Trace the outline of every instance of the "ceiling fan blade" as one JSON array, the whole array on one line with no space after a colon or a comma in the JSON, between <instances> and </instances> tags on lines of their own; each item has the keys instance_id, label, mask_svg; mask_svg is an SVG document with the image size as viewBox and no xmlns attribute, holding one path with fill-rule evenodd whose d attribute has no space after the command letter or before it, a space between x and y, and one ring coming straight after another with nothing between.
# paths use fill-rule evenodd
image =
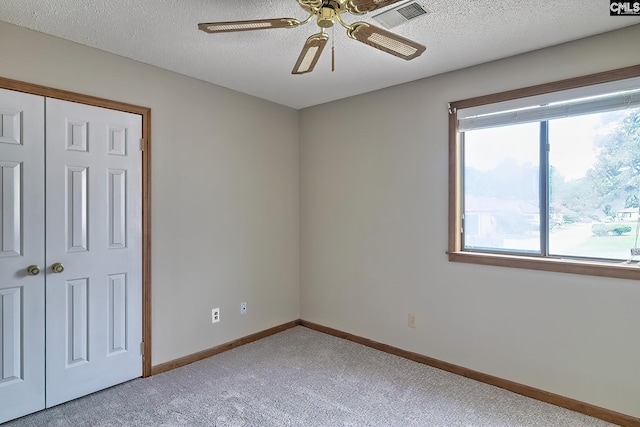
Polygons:
<instances>
[{"instance_id":1,"label":"ceiling fan blade","mask_svg":"<svg viewBox=\"0 0 640 427\"><path fill-rule=\"evenodd\" d=\"M348 32L349 37L388 53L406 60L411 60L421 55L426 49L426 47L418 43L400 36L396 34L364 22L357 22L350 27L352 27Z\"/></svg>"},{"instance_id":2,"label":"ceiling fan blade","mask_svg":"<svg viewBox=\"0 0 640 427\"><path fill-rule=\"evenodd\" d=\"M307 39L299 57L292 71L292 74L302 74L312 72L329 38L325 33L319 33L311 36Z\"/></svg>"},{"instance_id":3,"label":"ceiling fan blade","mask_svg":"<svg viewBox=\"0 0 640 427\"><path fill-rule=\"evenodd\" d=\"M380 8L385 7L398 2L402 0L349 0L346 5L348 11L353 14L364 14Z\"/></svg>"},{"instance_id":4,"label":"ceiling fan blade","mask_svg":"<svg viewBox=\"0 0 640 427\"><path fill-rule=\"evenodd\" d=\"M281 18L277 19L265 19L259 20L237 21L203 23L199 23L198 28L203 31L209 33L231 32L257 30L275 28L292 28L298 26L301 22L293 18Z\"/></svg>"}]
</instances>

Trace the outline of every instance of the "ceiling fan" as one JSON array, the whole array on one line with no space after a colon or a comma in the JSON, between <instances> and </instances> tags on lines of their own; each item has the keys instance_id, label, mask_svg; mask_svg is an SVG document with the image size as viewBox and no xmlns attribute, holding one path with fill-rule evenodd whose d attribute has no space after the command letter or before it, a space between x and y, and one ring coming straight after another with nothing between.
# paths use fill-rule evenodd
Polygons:
<instances>
[{"instance_id":1,"label":"ceiling fan","mask_svg":"<svg viewBox=\"0 0 640 427\"><path fill-rule=\"evenodd\" d=\"M426 49L423 45L378 27L365 22L357 22L349 25L342 19L341 14L346 11L355 15L362 15L380 8L396 3L402 0L295 0L310 15L302 21L292 18L285 18L202 23L198 24L199 29L208 33L234 32L275 28L294 28L308 23L315 17L321 31L307 38L299 57L293 69L291 74L305 74L313 70L329 38L324 30L333 26L336 21L346 29L349 37L390 54L408 60L413 59L421 55Z\"/></svg>"}]
</instances>

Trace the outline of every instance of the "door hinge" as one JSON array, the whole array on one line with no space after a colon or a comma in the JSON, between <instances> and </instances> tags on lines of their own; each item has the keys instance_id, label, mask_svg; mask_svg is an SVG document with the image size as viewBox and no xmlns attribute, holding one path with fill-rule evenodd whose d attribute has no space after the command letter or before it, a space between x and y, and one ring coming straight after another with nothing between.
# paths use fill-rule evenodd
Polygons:
<instances>
[{"instance_id":1,"label":"door hinge","mask_svg":"<svg viewBox=\"0 0 640 427\"><path fill-rule=\"evenodd\" d=\"M141 342L140 345L140 353L143 357L144 355L144 342Z\"/></svg>"},{"instance_id":2,"label":"door hinge","mask_svg":"<svg viewBox=\"0 0 640 427\"><path fill-rule=\"evenodd\" d=\"M140 151L144 151L144 148L145 142L144 138L140 138Z\"/></svg>"}]
</instances>

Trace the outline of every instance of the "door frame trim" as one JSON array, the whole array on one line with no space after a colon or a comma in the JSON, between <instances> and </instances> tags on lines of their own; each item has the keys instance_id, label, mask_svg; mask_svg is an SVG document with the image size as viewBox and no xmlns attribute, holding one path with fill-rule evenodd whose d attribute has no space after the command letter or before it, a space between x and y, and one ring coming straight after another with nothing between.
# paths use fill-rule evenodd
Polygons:
<instances>
[{"instance_id":1,"label":"door frame trim","mask_svg":"<svg viewBox=\"0 0 640 427\"><path fill-rule=\"evenodd\" d=\"M93 106L111 109L140 115L142 119L142 136L144 143L142 154L142 299L142 377L147 377L151 375L152 360L151 355L151 343L152 339L151 328L151 112L150 108L87 95L11 79L0 77L0 88L20 92Z\"/></svg>"}]
</instances>

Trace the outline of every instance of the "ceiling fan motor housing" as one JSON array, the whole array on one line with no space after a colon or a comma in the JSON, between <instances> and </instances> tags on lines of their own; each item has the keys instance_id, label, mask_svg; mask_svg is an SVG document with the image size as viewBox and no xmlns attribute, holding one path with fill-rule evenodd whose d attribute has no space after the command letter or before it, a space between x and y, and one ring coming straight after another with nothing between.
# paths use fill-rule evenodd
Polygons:
<instances>
[{"instance_id":1,"label":"ceiling fan motor housing","mask_svg":"<svg viewBox=\"0 0 640 427\"><path fill-rule=\"evenodd\" d=\"M332 7L322 7L318 13L317 22L318 26L324 28L328 28L333 26L336 13Z\"/></svg>"}]
</instances>

